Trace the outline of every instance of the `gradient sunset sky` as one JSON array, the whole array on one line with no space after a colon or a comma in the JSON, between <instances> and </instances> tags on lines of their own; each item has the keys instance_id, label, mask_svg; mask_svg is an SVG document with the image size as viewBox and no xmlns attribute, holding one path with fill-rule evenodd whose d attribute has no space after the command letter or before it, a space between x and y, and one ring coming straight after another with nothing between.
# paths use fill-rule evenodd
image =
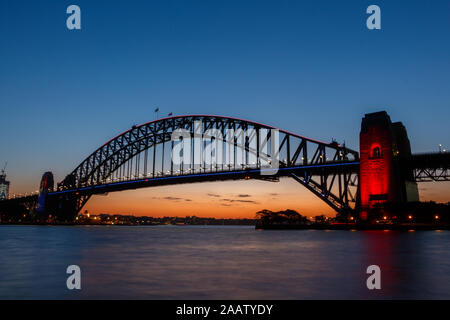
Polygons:
<instances>
[{"instance_id":1,"label":"gradient sunset sky","mask_svg":"<svg viewBox=\"0 0 450 320\"><path fill-rule=\"evenodd\" d=\"M450 1L252 1L248 0L180 1L66 1L60 0L38 1L0 0L0 33L2 44L0 52L0 165L8 161L7 173L12 193L36 191L43 171L53 171L58 182L100 145L134 125L153 120L155 107L160 107L160 116L186 114L215 114L243 118L267 124L319 140L329 141L333 138L358 151L360 122L365 113L386 110L394 121L402 121L407 128L413 152L437 151L439 143L450 150ZM293 180L283 179L278 183L255 181L237 181L161 187L93 197L84 208L92 212L102 212L162 216L189 215L227 217L253 217L257 210L293 208L306 215L333 214L332 210ZM450 183L424 183L419 185L422 200L450 201ZM66 9L71 3L81 6L82 30L71 31L66 28ZM366 27L366 9L371 3L381 7L382 29L370 31Z\"/></svg>"}]
</instances>

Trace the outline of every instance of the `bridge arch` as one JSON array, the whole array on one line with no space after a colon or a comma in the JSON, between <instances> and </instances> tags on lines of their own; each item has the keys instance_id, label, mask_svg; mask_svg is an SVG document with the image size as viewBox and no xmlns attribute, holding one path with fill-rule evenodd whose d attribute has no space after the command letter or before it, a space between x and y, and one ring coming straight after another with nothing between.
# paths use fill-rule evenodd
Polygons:
<instances>
[{"instance_id":1,"label":"bridge arch","mask_svg":"<svg viewBox=\"0 0 450 320\"><path fill-rule=\"evenodd\" d=\"M77 213L93 194L119 190L119 183L127 183L128 188L142 187L152 183L174 183L204 181L210 181L204 179L215 179L214 174L221 179L233 179L249 177L273 181L282 176L290 176L310 190L338 212L354 209L357 198L357 192L353 187L358 185L358 153L336 142L328 143L312 139L267 125L252 121L230 117L211 115L187 115L164 118L152 121L133 127L105 143L83 160L57 187L56 191L50 194L59 198L59 202L69 200ZM171 135L182 129L194 139L195 135L207 136L207 132L213 130L220 132L224 138L230 130L234 132L241 130L255 133L247 135L243 143L243 162L237 161L236 156L237 149L233 150L233 160L231 165L223 160L221 165L207 164L201 155L199 163L182 164L177 167L170 156L175 145ZM264 175L263 157L261 147L265 146L270 157L279 159L279 169L272 175ZM265 141L261 135L261 129L268 133ZM233 149L238 147L237 139L232 141ZM220 150L227 146L217 145L215 150Z\"/></svg>"}]
</instances>

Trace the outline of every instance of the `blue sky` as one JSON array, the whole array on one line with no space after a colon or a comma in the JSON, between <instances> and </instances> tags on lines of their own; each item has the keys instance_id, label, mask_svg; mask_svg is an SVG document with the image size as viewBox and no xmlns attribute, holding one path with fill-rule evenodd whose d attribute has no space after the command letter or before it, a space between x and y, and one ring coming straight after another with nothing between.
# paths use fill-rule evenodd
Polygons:
<instances>
[{"instance_id":1,"label":"blue sky","mask_svg":"<svg viewBox=\"0 0 450 320\"><path fill-rule=\"evenodd\" d=\"M393 121L402 121L407 127L414 152L436 150L439 142L450 149L450 31L450 1L210 1L81 1L40 1L0 0L0 137L0 162L8 161L8 174L16 189L24 190L38 184L41 174L51 169L59 180L101 144L133 125L153 120L155 105L161 109L160 115L174 114L207 113L240 117L272 125L317 139L345 141L349 147L357 149L361 117L368 112L387 110ZM82 30L71 31L66 28L66 7L75 3L81 7ZM366 27L366 7L375 3L381 7L382 29L370 31Z\"/></svg>"}]
</instances>

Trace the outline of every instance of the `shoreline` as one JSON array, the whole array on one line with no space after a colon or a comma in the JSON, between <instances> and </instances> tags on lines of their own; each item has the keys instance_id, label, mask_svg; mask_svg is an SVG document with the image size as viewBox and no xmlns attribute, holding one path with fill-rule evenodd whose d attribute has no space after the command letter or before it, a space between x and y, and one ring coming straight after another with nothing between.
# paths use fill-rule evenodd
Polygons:
<instances>
[{"instance_id":1,"label":"shoreline","mask_svg":"<svg viewBox=\"0 0 450 320\"><path fill-rule=\"evenodd\" d=\"M163 224L165 223L157 224L127 224L123 223L119 224L93 224L85 223L87 224L77 223L16 223L10 222L12 223L0 223L0 226L137 226L135 227L142 226L174 226L178 227L193 226L245 226L252 227L255 225L247 224Z\"/></svg>"},{"instance_id":2,"label":"shoreline","mask_svg":"<svg viewBox=\"0 0 450 320\"><path fill-rule=\"evenodd\" d=\"M450 225L424 224L416 224L398 225L390 224L368 225L345 224L333 225L307 225L283 224L285 225L280 224L278 225L255 225L255 230L333 230L356 231L424 231L450 230Z\"/></svg>"},{"instance_id":3,"label":"shoreline","mask_svg":"<svg viewBox=\"0 0 450 320\"><path fill-rule=\"evenodd\" d=\"M407 224L399 225L389 224L367 225L346 224L326 225L315 224L307 225L288 224L268 225L256 224L254 226L255 230L330 230L353 231L431 231L450 230L450 225L426 224ZM160 226L175 226L179 227L190 226L246 226L251 227L254 225L244 224L163 224L107 224L57 223L0 223L0 226L106 226L149 226L153 227Z\"/></svg>"}]
</instances>

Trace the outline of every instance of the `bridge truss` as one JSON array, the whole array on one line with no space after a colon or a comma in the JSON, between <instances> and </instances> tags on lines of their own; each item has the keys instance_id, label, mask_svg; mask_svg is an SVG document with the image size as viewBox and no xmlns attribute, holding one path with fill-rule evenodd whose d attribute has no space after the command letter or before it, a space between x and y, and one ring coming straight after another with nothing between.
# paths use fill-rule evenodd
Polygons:
<instances>
[{"instance_id":1,"label":"bridge truss","mask_svg":"<svg viewBox=\"0 0 450 320\"><path fill-rule=\"evenodd\" d=\"M93 194L174 183L185 183L234 179L247 179L251 178L275 181L282 176L292 177L315 194L338 212L354 209L357 201L358 170L359 166L358 153L335 142L327 143L311 139L266 125L246 120L220 116L198 115L191 115L166 118L136 126L110 140L92 153L58 185L57 190L48 194L63 199L76 194L77 198L76 211L78 212ZM183 161L174 162L172 156L176 149ZM186 151L191 161L186 161Z\"/></svg>"},{"instance_id":2,"label":"bridge truss","mask_svg":"<svg viewBox=\"0 0 450 320\"><path fill-rule=\"evenodd\" d=\"M205 115L172 116L133 127L104 144L92 153L58 184L55 190L47 190L49 212L65 220L73 220L92 195L132 189L172 184L244 179L259 179L267 181L279 181L280 177L292 178L317 196L339 213L346 213L354 211L358 205L359 156L357 152L335 142L327 143L315 140L259 123L230 117ZM0 211L8 207L9 201L0 202Z\"/></svg>"},{"instance_id":3,"label":"bridge truss","mask_svg":"<svg viewBox=\"0 0 450 320\"><path fill-rule=\"evenodd\" d=\"M415 181L418 182L443 181L450 181L450 153L446 152L440 152L438 153L430 153L418 154L412 155L409 161L409 166L413 172Z\"/></svg>"}]
</instances>

